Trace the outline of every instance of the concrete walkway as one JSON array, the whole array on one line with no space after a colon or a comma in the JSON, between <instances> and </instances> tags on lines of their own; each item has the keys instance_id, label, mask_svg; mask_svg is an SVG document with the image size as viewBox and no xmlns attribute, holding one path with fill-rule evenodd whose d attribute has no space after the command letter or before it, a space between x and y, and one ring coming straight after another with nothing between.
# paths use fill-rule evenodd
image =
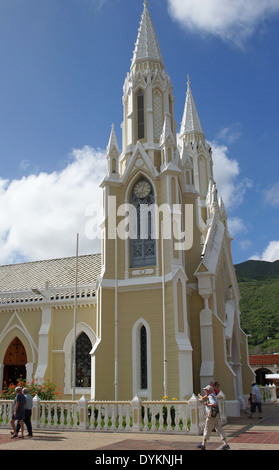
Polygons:
<instances>
[{"instance_id":1,"label":"concrete walkway","mask_svg":"<svg viewBox=\"0 0 279 470\"><path fill-rule=\"evenodd\" d=\"M96 450L96 456L101 454L112 456L114 451L118 456L128 450L133 451L162 451L176 454L180 451L196 450L196 444L201 442L201 436L178 435L146 433L132 433L94 432L90 431L86 432L57 431L53 430L34 430L34 437L10 439L10 429L0 429L0 450ZM251 418L244 414L237 418L229 418L228 423L224 426L231 450L279 450L279 400L273 405L263 405L263 419ZM217 434L213 433L206 450L216 450L221 448L221 442Z\"/></svg>"}]
</instances>

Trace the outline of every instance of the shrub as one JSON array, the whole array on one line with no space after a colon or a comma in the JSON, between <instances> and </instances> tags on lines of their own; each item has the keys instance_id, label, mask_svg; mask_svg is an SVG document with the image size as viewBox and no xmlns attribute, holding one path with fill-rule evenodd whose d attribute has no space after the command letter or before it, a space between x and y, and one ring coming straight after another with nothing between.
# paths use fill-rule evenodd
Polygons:
<instances>
[{"instance_id":1,"label":"shrub","mask_svg":"<svg viewBox=\"0 0 279 470\"><path fill-rule=\"evenodd\" d=\"M49 381L42 384L38 384L37 379L35 379L29 382L25 379L19 378L16 385L12 384L8 384L4 381L4 386L1 394L0 399L5 399L9 400L14 399L16 394L15 389L17 386L21 387L25 387L29 389L29 393L33 398L36 394L42 400L54 400L62 397L59 387L56 391L56 384Z\"/></svg>"}]
</instances>

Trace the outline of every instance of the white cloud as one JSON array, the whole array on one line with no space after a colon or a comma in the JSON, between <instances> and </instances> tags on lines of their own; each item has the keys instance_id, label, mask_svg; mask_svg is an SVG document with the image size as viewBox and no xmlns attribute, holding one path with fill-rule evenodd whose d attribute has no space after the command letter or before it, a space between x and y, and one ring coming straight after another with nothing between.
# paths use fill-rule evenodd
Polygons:
<instances>
[{"instance_id":1,"label":"white cloud","mask_svg":"<svg viewBox=\"0 0 279 470\"><path fill-rule=\"evenodd\" d=\"M271 186L268 190L265 191L265 202L269 204L274 207L278 207L279 205L279 182L276 182L275 184Z\"/></svg>"},{"instance_id":2,"label":"white cloud","mask_svg":"<svg viewBox=\"0 0 279 470\"><path fill-rule=\"evenodd\" d=\"M251 36L262 23L273 15L279 12L279 4L278 0L168 0L169 12L173 19L179 22L183 28L201 33L208 33L219 37L225 41L231 41L242 47L247 39Z\"/></svg>"},{"instance_id":3,"label":"white cloud","mask_svg":"<svg viewBox=\"0 0 279 470\"><path fill-rule=\"evenodd\" d=\"M231 235L234 236L241 233L245 233L247 232L247 228L243 220L239 217L231 217L229 218L228 219L228 228Z\"/></svg>"},{"instance_id":4,"label":"white cloud","mask_svg":"<svg viewBox=\"0 0 279 470\"><path fill-rule=\"evenodd\" d=\"M239 247L240 245L241 250L245 251L249 249L253 244L251 240L247 239L248 240L244 240L239 242Z\"/></svg>"},{"instance_id":5,"label":"white cloud","mask_svg":"<svg viewBox=\"0 0 279 470\"><path fill-rule=\"evenodd\" d=\"M24 171L27 170L30 165L30 164L29 160L25 159L23 159L20 163L20 169Z\"/></svg>"},{"instance_id":6,"label":"white cloud","mask_svg":"<svg viewBox=\"0 0 279 470\"><path fill-rule=\"evenodd\" d=\"M101 10L103 6L104 6L107 1L108 0L91 0L91 4L94 6L95 6L100 10Z\"/></svg>"},{"instance_id":7,"label":"white cloud","mask_svg":"<svg viewBox=\"0 0 279 470\"><path fill-rule=\"evenodd\" d=\"M89 253L100 250L100 240L89 240L86 234L86 226L89 221L88 214L95 218L97 224L101 221L102 194L99 185L106 171L106 161L104 152L86 146L80 150L74 150L66 167L61 172L42 173L11 181L0 179L0 205L1 209L0 226L0 264L15 262L19 260L36 260L75 255L76 233L80 232L80 252ZM87 211L88 206L96 204L97 209L94 214Z\"/></svg>"},{"instance_id":8,"label":"white cloud","mask_svg":"<svg viewBox=\"0 0 279 470\"><path fill-rule=\"evenodd\" d=\"M214 166L213 171L218 191L218 195L221 196L227 209L235 208L241 204L246 191L252 187L252 181L247 178L245 178L238 182L236 180L240 173L240 169L237 160L231 159L227 156L228 152L228 147L224 145L220 145L214 142L210 143L212 150L212 154Z\"/></svg>"},{"instance_id":9,"label":"white cloud","mask_svg":"<svg viewBox=\"0 0 279 470\"><path fill-rule=\"evenodd\" d=\"M263 255L256 254L249 259L266 261L272 262L278 260L279 260L279 240L275 241L271 241L265 249L262 254Z\"/></svg>"},{"instance_id":10,"label":"white cloud","mask_svg":"<svg viewBox=\"0 0 279 470\"><path fill-rule=\"evenodd\" d=\"M220 130L217 135L217 141L221 141L225 143L231 144L235 141L240 137L242 133L241 129L241 125L238 121Z\"/></svg>"}]
</instances>

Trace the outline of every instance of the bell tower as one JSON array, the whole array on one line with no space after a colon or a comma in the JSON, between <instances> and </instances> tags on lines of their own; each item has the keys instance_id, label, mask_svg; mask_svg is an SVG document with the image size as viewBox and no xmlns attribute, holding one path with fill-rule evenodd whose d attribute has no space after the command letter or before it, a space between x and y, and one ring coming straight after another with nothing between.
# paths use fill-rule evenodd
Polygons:
<instances>
[{"instance_id":1,"label":"bell tower","mask_svg":"<svg viewBox=\"0 0 279 470\"><path fill-rule=\"evenodd\" d=\"M108 387L107 395L125 399L128 395L151 399L160 399L167 394L181 398L193 393L192 366L192 352L187 311L188 307L186 284L185 257L183 250L176 247L175 233L180 232L185 223L178 219L177 206L184 207L181 160L177 144L173 89L169 76L166 72L151 18L145 1L130 68L124 83L123 97L122 150L118 147L113 125L106 153L108 164L107 173L102 183L104 212L102 250L102 273L99 279L98 308L98 324L102 326L102 339L97 353L102 356L103 369L116 377ZM182 139L184 147L188 145L183 132ZM131 355L126 355L127 347Z\"/></svg>"},{"instance_id":2,"label":"bell tower","mask_svg":"<svg viewBox=\"0 0 279 470\"><path fill-rule=\"evenodd\" d=\"M123 94L122 150L118 145L113 125L107 148L107 173L101 185L103 192L103 209L102 272L98 279L97 302L97 326L99 342L94 353L96 398L106 400L126 400L136 395L142 399L161 400L164 395L182 400L200 391L201 387L220 376L232 406L238 406L238 396L241 392L241 366L238 359L245 357L248 365L245 349L246 341L239 327L239 295L232 261L226 211L222 200L218 200L213 174L211 149L205 138L193 96L189 76L184 110L178 140L174 115L174 100L172 84L165 68L147 5L145 1L130 68L124 83ZM237 349L237 355L231 353L231 343ZM228 297L228 284L231 289Z\"/></svg>"},{"instance_id":3,"label":"bell tower","mask_svg":"<svg viewBox=\"0 0 279 470\"><path fill-rule=\"evenodd\" d=\"M168 116L168 123L174 135L176 131L176 125L174 119L173 106L174 102L173 91L170 79L165 69L159 46L152 22L147 6L147 2L144 2L144 8L141 19L140 26L131 64L130 71L127 75L123 89L123 121L122 125L123 139L122 173L126 167L132 154L134 147L138 141L142 144L148 155L152 163L159 172L163 163L160 145L160 139L166 115Z\"/></svg>"}]
</instances>

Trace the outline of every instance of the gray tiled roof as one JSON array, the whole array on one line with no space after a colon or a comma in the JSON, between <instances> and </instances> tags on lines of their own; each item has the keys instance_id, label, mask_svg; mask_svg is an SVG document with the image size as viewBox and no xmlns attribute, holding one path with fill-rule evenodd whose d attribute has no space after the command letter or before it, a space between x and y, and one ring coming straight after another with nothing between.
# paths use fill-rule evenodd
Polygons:
<instances>
[{"instance_id":1,"label":"gray tiled roof","mask_svg":"<svg viewBox=\"0 0 279 470\"><path fill-rule=\"evenodd\" d=\"M76 261L75 256L66 258L47 260L0 266L0 291L5 292L23 290L30 290L35 288L44 290L46 281L49 281L50 287L58 287L73 286L75 283ZM101 272L101 254L86 255L79 256L78 263L78 285L88 285L96 282L98 276Z\"/></svg>"}]
</instances>

